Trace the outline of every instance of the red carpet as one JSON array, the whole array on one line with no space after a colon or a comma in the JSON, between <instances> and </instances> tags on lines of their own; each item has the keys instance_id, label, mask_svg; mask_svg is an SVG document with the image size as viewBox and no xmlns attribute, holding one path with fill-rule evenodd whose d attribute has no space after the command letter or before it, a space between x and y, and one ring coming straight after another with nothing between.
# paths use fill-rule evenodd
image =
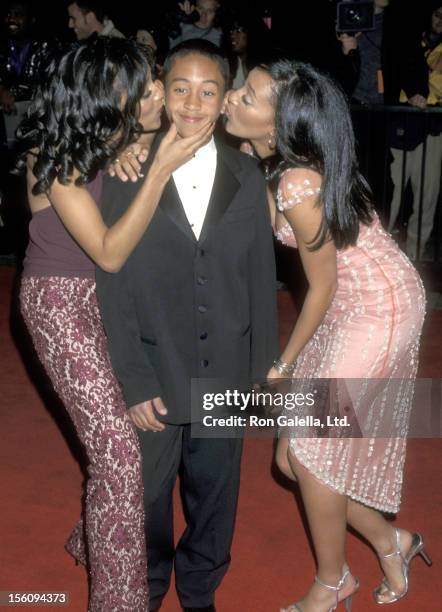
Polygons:
<instances>
[{"instance_id":1,"label":"red carpet","mask_svg":"<svg viewBox=\"0 0 442 612\"><path fill-rule=\"evenodd\" d=\"M1 493L0 556L0 590L68 591L71 603L65 609L81 612L86 611L87 583L84 569L76 566L63 549L64 541L80 512L82 474L60 429L69 431L63 418L57 426L31 381L12 336L9 318L13 268L0 267L0 394L1 416L0 471ZM245 447L242 475L242 484L231 568L217 594L218 612L275 612L303 594L313 577L314 564L299 512L290 491L276 482L271 473L272 441L267 439L247 439ZM412 530L423 531L434 566L429 570L419 558L412 563L409 597L390 608L395 611L432 612L441 608L442 586L441 580L442 536L441 440L410 440L408 453L402 511L398 523ZM373 553L351 534L348 539L350 565L361 582L361 588L354 601L354 611L379 610L372 600L371 591L380 579L380 571ZM442 368L442 311L433 311L428 314L423 341L421 376L441 377ZM287 333L293 317L293 308L288 294L280 291L281 332ZM172 589L161 612L177 612L179 608ZM182 527L182 516L177 510L177 529ZM17 328L16 317L12 316L12 330ZM54 407L55 418L60 408Z\"/></svg>"}]
</instances>

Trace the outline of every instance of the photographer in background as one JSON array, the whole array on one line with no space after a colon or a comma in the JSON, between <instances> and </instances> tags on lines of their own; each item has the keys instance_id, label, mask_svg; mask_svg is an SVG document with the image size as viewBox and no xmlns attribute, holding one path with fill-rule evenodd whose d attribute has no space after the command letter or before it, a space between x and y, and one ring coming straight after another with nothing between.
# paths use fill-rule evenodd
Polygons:
<instances>
[{"instance_id":1,"label":"photographer in background","mask_svg":"<svg viewBox=\"0 0 442 612\"><path fill-rule=\"evenodd\" d=\"M363 104L382 104L384 100L384 87L382 54L384 26L384 13L391 0L374 0L374 29L362 32L358 32L353 35L342 33L338 34L342 52L348 59L348 68L356 77L356 84L351 95L352 101Z\"/></svg>"},{"instance_id":2,"label":"photographer in background","mask_svg":"<svg viewBox=\"0 0 442 612\"><path fill-rule=\"evenodd\" d=\"M419 39L416 35L416 26L413 20L413 6L405 7L399 1L389 0L374 0L374 29L355 33L351 36L342 32L337 34L341 49L341 75L335 74L352 102L358 104L382 104L397 105L400 100L400 94L403 89L407 92L408 102L411 106L421 107L423 90L427 89L427 69Z\"/></svg>"}]
</instances>

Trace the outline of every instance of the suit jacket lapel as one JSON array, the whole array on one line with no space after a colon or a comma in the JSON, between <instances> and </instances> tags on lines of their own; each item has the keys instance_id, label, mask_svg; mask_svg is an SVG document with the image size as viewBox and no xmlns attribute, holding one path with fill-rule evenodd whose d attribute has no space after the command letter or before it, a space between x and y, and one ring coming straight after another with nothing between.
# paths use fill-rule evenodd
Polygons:
<instances>
[{"instance_id":1,"label":"suit jacket lapel","mask_svg":"<svg viewBox=\"0 0 442 612\"><path fill-rule=\"evenodd\" d=\"M177 191L173 177L170 178L165 187L159 203L159 207L189 239L196 242L195 236L191 228L186 215ZM149 157L142 170L144 175L146 175L152 163L156 153L165 134L160 134L155 140L151 148Z\"/></svg>"},{"instance_id":2,"label":"suit jacket lapel","mask_svg":"<svg viewBox=\"0 0 442 612\"><path fill-rule=\"evenodd\" d=\"M240 169L231 160L227 149L217 143L217 164L215 176L208 207L199 239L199 243L203 242L207 237L211 229L216 226L231 203L240 186L240 182L236 175ZM196 238L189 223L174 181L172 176L166 185L160 201L159 206L189 239L196 243ZM158 139L156 146L152 153L156 152ZM152 154L150 161L154 158Z\"/></svg>"},{"instance_id":3,"label":"suit jacket lapel","mask_svg":"<svg viewBox=\"0 0 442 612\"><path fill-rule=\"evenodd\" d=\"M185 235L194 242L196 242L196 238L190 225L174 182L173 177L172 176L166 185L159 205L161 208Z\"/></svg>"},{"instance_id":4,"label":"suit jacket lapel","mask_svg":"<svg viewBox=\"0 0 442 612\"><path fill-rule=\"evenodd\" d=\"M216 171L212 190L207 211L199 239L200 243L204 242L212 228L216 226L231 203L240 186L239 182L235 175L226 163L223 157L222 149L218 148L218 154Z\"/></svg>"}]
</instances>

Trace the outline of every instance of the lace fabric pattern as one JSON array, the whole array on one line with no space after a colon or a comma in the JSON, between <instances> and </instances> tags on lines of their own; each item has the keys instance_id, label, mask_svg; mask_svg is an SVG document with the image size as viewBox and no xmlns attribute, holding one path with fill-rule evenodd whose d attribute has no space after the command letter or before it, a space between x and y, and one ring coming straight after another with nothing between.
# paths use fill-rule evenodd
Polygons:
<instances>
[{"instance_id":1,"label":"lace fabric pattern","mask_svg":"<svg viewBox=\"0 0 442 612\"><path fill-rule=\"evenodd\" d=\"M145 612L148 608L148 601L141 456L135 428L126 411L121 391L112 369L95 293L95 280L86 278L50 277L23 277L20 294L21 310L38 355L54 387L70 416L80 440L85 447L89 463L85 519L78 524L67 543L67 549L81 562L87 564L91 579L89 612L117 611L122 612Z\"/></svg>"}]
</instances>

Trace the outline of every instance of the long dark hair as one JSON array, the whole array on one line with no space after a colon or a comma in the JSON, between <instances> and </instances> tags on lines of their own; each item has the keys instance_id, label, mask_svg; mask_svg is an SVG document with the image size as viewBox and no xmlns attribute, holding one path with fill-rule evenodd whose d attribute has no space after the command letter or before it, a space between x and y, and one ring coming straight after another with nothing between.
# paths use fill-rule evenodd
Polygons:
<instances>
[{"instance_id":1,"label":"long dark hair","mask_svg":"<svg viewBox=\"0 0 442 612\"><path fill-rule=\"evenodd\" d=\"M275 84L275 115L276 145L280 158L275 158L270 173L270 185L274 191L284 169L296 167L313 169L322 176L321 195L323 210L321 226L310 246L311 250L318 250L330 237L339 250L356 243L359 231L359 223L369 224L371 220L372 194L369 186L359 171L355 147L355 139L347 101L342 91L335 81L309 64L283 60L266 67Z\"/></svg>"},{"instance_id":2,"label":"long dark hair","mask_svg":"<svg viewBox=\"0 0 442 612\"><path fill-rule=\"evenodd\" d=\"M56 178L63 184L69 184L75 167L80 173L76 185L83 185L93 180L99 171L142 132L143 128L138 121L140 109L139 104L150 75L151 64L148 52L131 40L99 37L94 40L77 45L58 57L54 57L49 64L26 117L17 131L22 150L34 152L36 159L32 170L37 180L32 192L36 195L47 192ZM21 167L25 165L26 151L21 156Z\"/></svg>"}]
</instances>

